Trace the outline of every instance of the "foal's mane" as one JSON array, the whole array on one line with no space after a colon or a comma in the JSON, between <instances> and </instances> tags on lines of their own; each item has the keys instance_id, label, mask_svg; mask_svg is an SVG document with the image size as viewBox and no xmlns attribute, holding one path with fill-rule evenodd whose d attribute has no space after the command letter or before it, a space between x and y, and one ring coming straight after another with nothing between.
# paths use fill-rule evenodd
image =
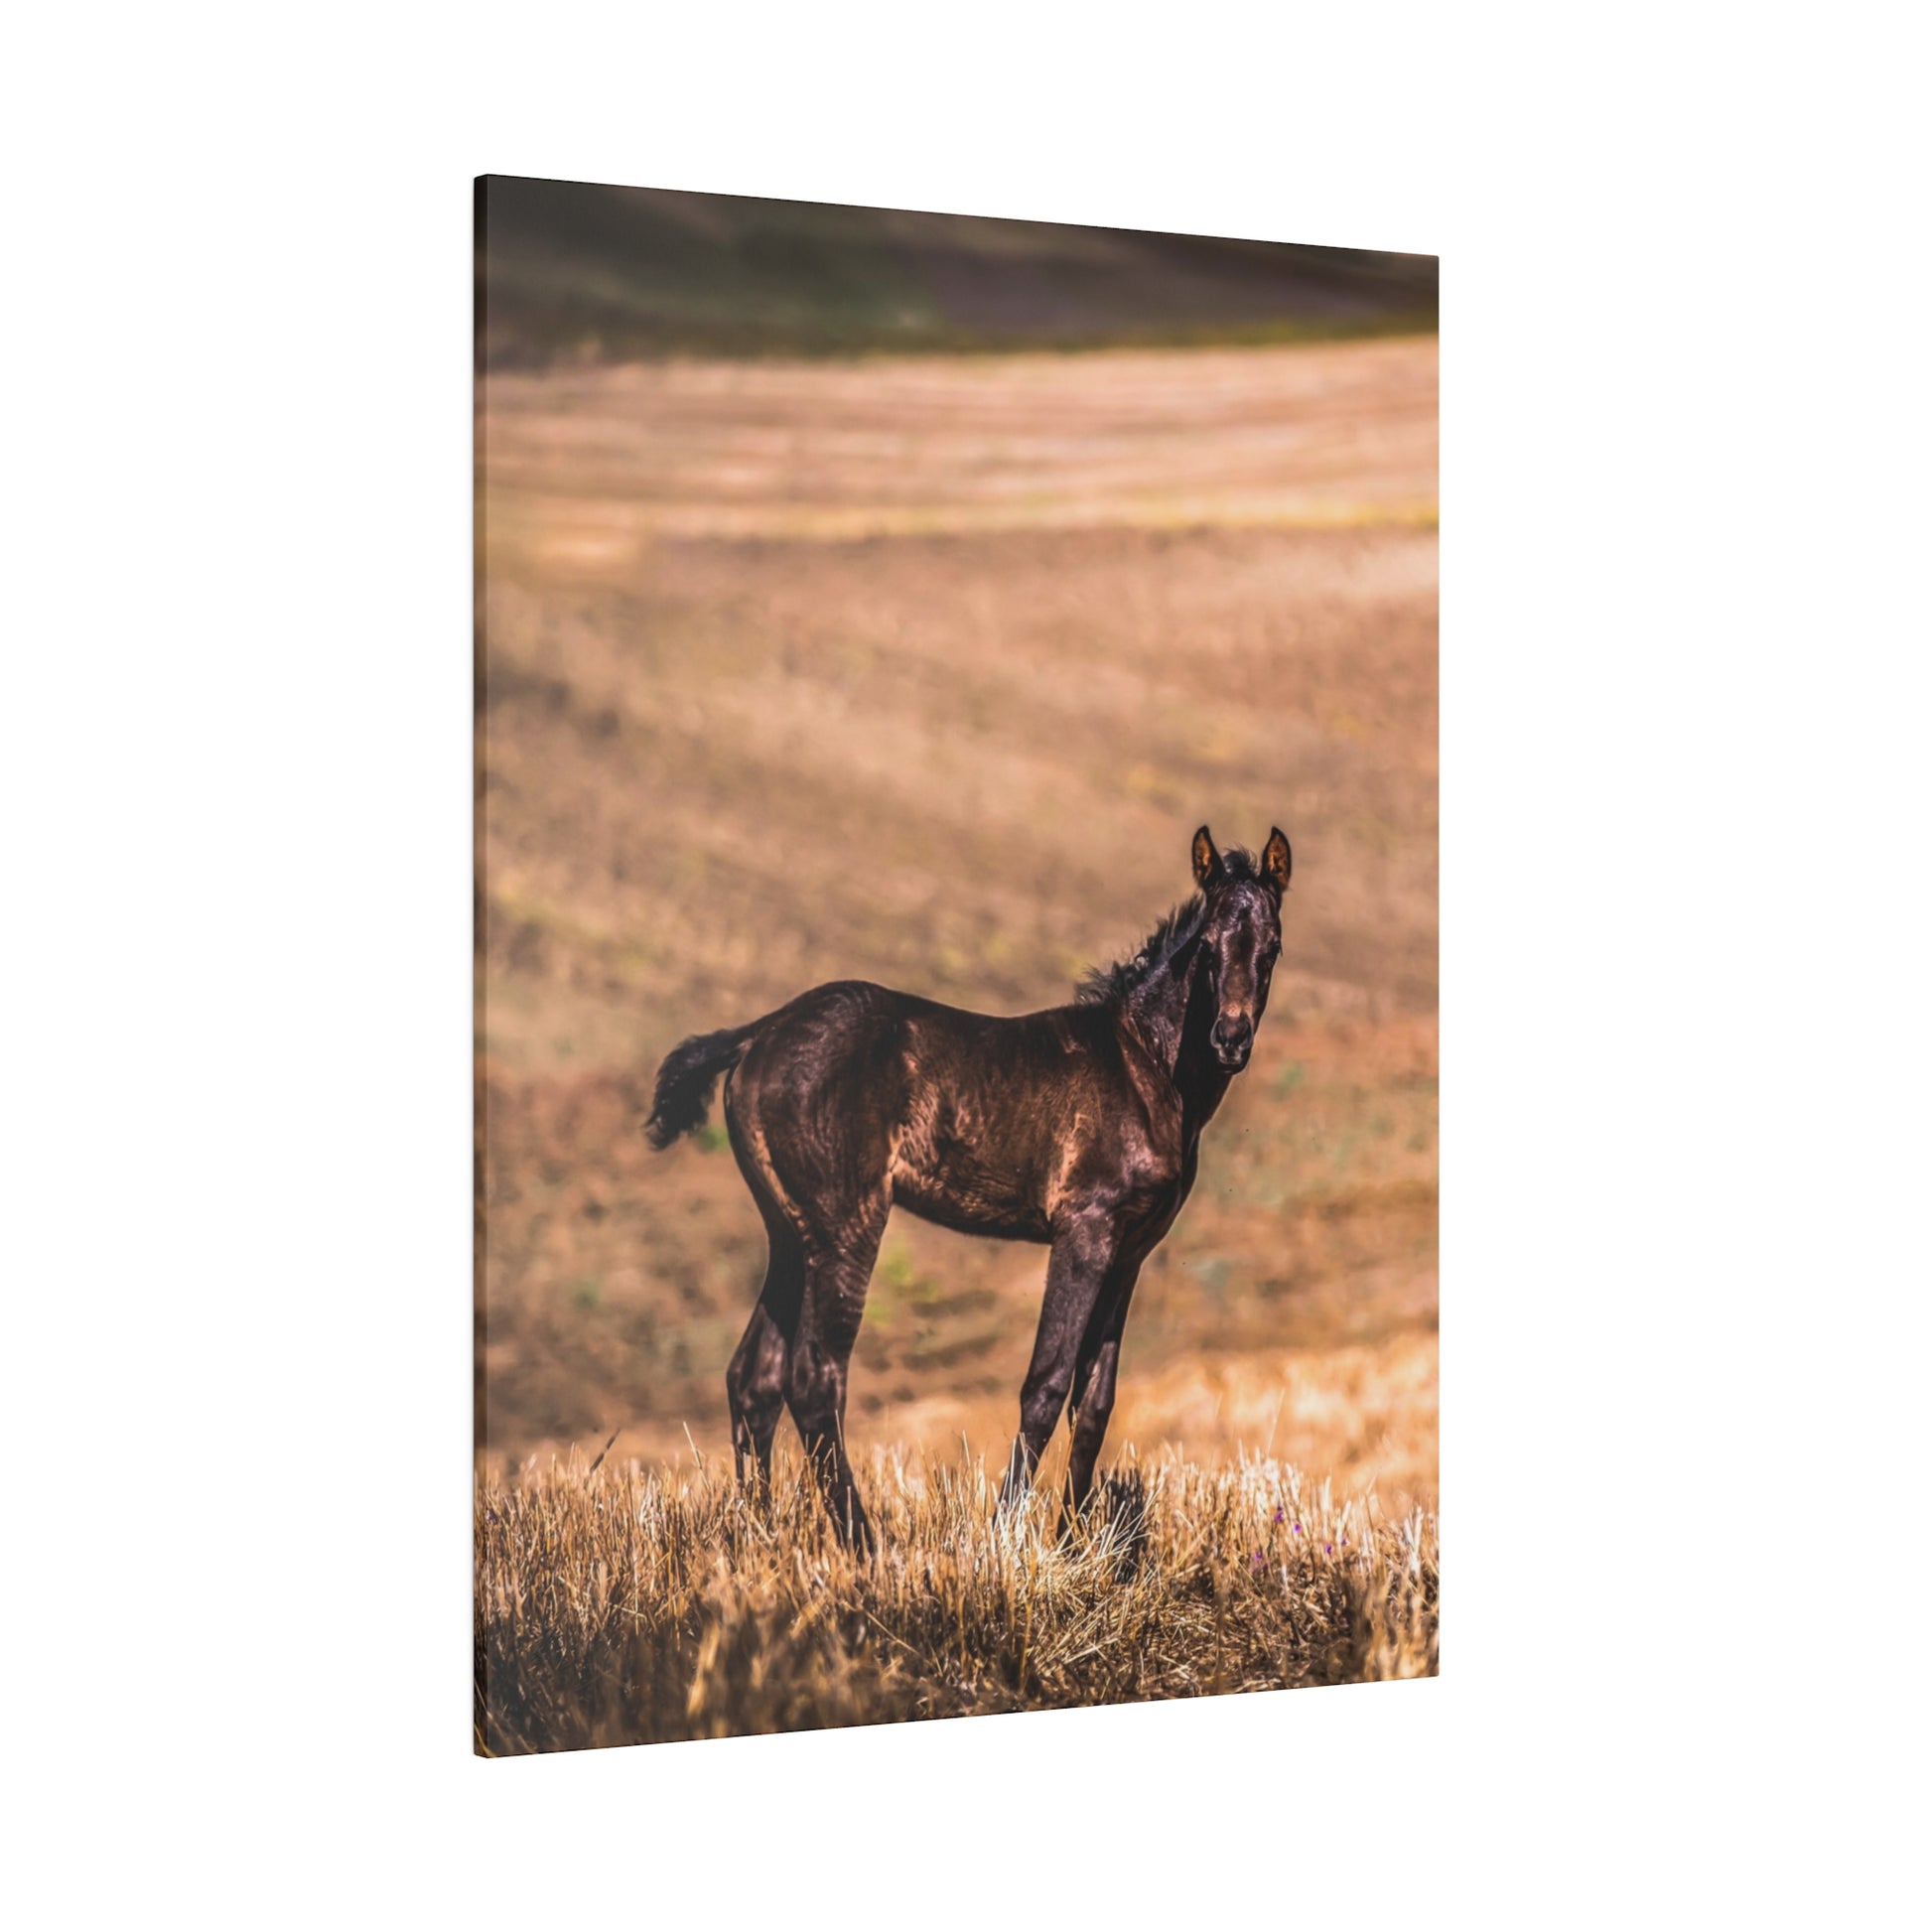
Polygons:
<instances>
[{"instance_id":1,"label":"foal's mane","mask_svg":"<svg viewBox=\"0 0 1932 1932\"><path fill-rule=\"evenodd\" d=\"M1119 1005L1197 935L1205 910L1205 896L1198 892L1169 912L1132 957L1109 966L1089 969L1077 986L1075 998L1079 1005ZM1221 863L1229 878L1255 880L1260 877L1254 855L1236 846L1221 853Z\"/></svg>"}]
</instances>

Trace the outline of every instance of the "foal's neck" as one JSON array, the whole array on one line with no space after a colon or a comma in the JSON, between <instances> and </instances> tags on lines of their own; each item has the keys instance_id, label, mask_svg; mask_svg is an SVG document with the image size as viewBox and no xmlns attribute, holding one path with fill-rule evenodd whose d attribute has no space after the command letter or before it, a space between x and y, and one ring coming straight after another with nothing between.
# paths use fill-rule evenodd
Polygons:
<instances>
[{"instance_id":1,"label":"foal's neck","mask_svg":"<svg viewBox=\"0 0 1932 1932\"><path fill-rule=\"evenodd\" d=\"M1219 1106L1231 1077L1211 1050L1209 1033L1213 1019L1206 978L1197 971L1202 951L1197 939L1176 950L1128 995L1123 1005L1124 1015L1173 1083L1181 1101L1184 1131L1191 1142Z\"/></svg>"}]
</instances>

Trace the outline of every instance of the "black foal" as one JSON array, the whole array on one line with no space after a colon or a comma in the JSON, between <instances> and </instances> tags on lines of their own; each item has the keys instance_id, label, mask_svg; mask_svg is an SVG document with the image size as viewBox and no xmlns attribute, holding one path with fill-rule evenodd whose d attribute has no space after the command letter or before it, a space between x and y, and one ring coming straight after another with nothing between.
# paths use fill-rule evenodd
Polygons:
<instances>
[{"instance_id":1,"label":"black foal","mask_svg":"<svg viewBox=\"0 0 1932 1932\"><path fill-rule=\"evenodd\" d=\"M648 1131L657 1148L702 1124L718 1074L728 1072L725 1108L731 1144L768 1232L769 1263L760 1298L726 1375L740 1479L764 1482L780 1410L789 1407L841 1532L864 1548L873 1541L843 1436L849 1365L880 1241L894 1204L954 1230L1050 1245L1044 1299L1002 1501L1027 1486L1064 1407L1072 1406L1068 1506L1085 1501L1113 1407L1119 1345L1138 1272L1184 1202L1195 1178L1198 1137L1251 1052L1281 942L1281 906L1292 869L1289 841L1275 828L1258 860L1238 849L1218 854L1204 826L1193 837L1194 896L1159 926L1133 960L1091 976L1073 1004L1016 1018L985 1017L864 982L827 983L748 1026L686 1039L661 1064Z\"/></svg>"}]
</instances>

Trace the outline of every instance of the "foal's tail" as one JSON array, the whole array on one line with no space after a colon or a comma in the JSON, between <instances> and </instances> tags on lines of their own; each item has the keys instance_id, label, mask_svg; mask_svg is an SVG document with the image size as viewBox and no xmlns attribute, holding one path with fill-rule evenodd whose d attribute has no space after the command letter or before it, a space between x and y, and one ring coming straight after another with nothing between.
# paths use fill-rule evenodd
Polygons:
<instances>
[{"instance_id":1,"label":"foal's tail","mask_svg":"<svg viewBox=\"0 0 1932 1932\"><path fill-rule=\"evenodd\" d=\"M653 1149L667 1149L675 1139L704 1125L718 1076L735 1061L757 1032L759 1021L744 1027L687 1037L666 1056L657 1072L652 1109L644 1128Z\"/></svg>"}]
</instances>

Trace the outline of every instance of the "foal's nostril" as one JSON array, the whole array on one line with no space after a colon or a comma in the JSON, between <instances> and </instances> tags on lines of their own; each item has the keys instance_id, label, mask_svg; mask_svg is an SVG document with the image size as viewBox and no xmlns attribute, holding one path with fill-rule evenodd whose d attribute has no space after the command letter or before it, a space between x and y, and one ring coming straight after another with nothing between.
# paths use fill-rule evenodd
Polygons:
<instances>
[{"instance_id":1,"label":"foal's nostril","mask_svg":"<svg viewBox=\"0 0 1932 1932\"><path fill-rule=\"evenodd\" d=\"M1223 1061L1237 1061L1245 1059L1252 1043L1253 1025L1244 1017L1223 1017L1217 1019L1211 1031L1211 1042Z\"/></svg>"}]
</instances>

